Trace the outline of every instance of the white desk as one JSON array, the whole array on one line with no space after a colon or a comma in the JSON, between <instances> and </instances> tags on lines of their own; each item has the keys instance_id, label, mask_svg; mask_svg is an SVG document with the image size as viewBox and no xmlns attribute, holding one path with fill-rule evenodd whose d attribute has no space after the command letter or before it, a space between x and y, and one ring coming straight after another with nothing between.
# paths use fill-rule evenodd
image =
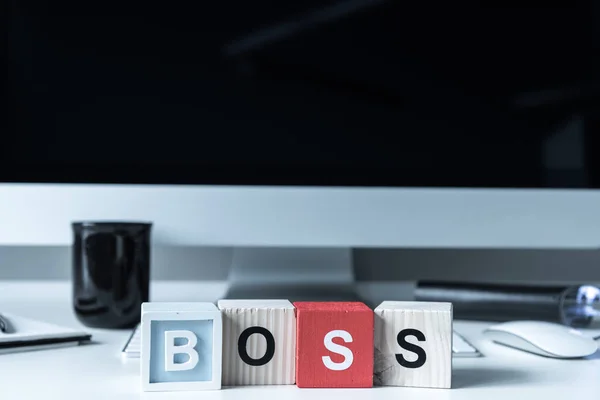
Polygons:
<instances>
[{"instance_id":1,"label":"white desk","mask_svg":"<svg viewBox=\"0 0 600 400\"><path fill-rule=\"evenodd\" d=\"M482 340L480 333L487 324L456 321L455 328L483 352L485 357L477 359L454 359L453 390L390 387L366 389L299 389L295 386L225 388L220 391L196 393L142 393L139 388L139 360L121 360L120 352L130 332L86 329L92 333L95 344L78 347L14 354L0 355L0 400L22 399L101 400L138 399L203 399L286 400L319 398L353 400L372 399L383 400L412 399L509 400L600 399L600 353L586 360L559 360L547 359L502 347ZM69 282L40 283L0 282L0 310L60 324L81 328L71 310ZM225 284L177 283L155 283L151 290L151 299L157 301L191 300L213 301L221 297L225 290Z\"/></svg>"}]
</instances>

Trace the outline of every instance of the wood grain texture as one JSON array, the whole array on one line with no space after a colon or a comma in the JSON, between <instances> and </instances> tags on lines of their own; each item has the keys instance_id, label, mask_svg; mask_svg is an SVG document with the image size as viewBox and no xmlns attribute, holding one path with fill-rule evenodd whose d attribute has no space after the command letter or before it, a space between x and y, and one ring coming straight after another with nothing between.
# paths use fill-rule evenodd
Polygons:
<instances>
[{"instance_id":1,"label":"wood grain texture","mask_svg":"<svg viewBox=\"0 0 600 400\"><path fill-rule=\"evenodd\" d=\"M296 379L296 386L303 388L367 388L373 386L373 337L374 333L373 318L373 311L363 303L357 302L295 302L297 318Z\"/></svg>"},{"instance_id":2,"label":"wood grain texture","mask_svg":"<svg viewBox=\"0 0 600 400\"><path fill-rule=\"evenodd\" d=\"M221 300L217 303L223 317L223 359L222 384L226 386L245 385L291 385L295 383L296 318L294 306L287 300ZM242 341L240 350L240 337Z\"/></svg>"},{"instance_id":3,"label":"wood grain texture","mask_svg":"<svg viewBox=\"0 0 600 400\"><path fill-rule=\"evenodd\" d=\"M374 342L375 352L374 385L437 388L451 388L452 368L452 338L453 312L451 303L419 302L401 302L385 301L375 309L375 338Z\"/></svg>"}]
</instances>

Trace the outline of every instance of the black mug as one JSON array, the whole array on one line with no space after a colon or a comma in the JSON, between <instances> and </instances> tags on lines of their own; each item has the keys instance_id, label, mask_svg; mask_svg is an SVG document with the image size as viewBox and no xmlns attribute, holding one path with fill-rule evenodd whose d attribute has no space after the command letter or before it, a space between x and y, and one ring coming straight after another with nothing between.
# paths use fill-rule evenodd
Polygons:
<instances>
[{"instance_id":1,"label":"black mug","mask_svg":"<svg viewBox=\"0 0 600 400\"><path fill-rule=\"evenodd\" d=\"M152 224L143 222L73 222L72 227L74 236L73 245L73 306L77 319L88 327L115 329L129 329L135 327L141 320L141 303L149 301L150 255L150 238Z\"/></svg>"}]
</instances>

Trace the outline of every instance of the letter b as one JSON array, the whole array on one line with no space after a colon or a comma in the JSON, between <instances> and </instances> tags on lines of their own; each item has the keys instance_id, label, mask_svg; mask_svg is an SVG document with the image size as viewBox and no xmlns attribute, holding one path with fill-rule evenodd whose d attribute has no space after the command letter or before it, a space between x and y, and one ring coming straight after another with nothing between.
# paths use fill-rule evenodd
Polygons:
<instances>
[{"instance_id":1,"label":"letter b","mask_svg":"<svg viewBox=\"0 0 600 400\"><path fill-rule=\"evenodd\" d=\"M196 336L193 332L186 330L173 330L171 331L165 331L165 371L170 372L191 370L195 368L199 361L199 356L197 352L194 348L196 345L198 340ZM189 357L187 361L180 363L175 363L175 354L185 354ZM187 343L180 345L175 345L175 338L187 339Z\"/></svg>"}]
</instances>

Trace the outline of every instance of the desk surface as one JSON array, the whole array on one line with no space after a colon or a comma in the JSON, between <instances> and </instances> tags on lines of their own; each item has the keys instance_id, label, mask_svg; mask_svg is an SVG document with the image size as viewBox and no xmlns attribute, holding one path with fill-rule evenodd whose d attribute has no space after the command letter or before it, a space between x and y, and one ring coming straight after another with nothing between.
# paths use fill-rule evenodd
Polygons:
<instances>
[{"instance_id":1,"label":"desk surface","mask_svg":"<svg viewBox=\"0 0 600 400\"><path fill-rule=\"evenodd\" d=\"M545 400L575 398L598 398L600 394L600 352L586 360L557 360L544 358L499 346L484 340L479 333L488 325L483 323L455 321L455 329L480 349L486 357L475 359L454 359L452 390L389 387L366 389L300 389L295 386L249 387L226 388L212 392L202 392L202 399L287 400L319 398L352 400L373 399L381 400L405 398L417 399L483 399L487 400L524 399ZM198 393L144 393L139 390L139 360L122 360L120 352L130 332L86 329L93 334L94 344L78 347L13 354L0 355L0 399L87 399L198 399ZM73 327L82 328L73 315L70 303L70 285L66 282L0 282L0 304L3 311ZM224 294L225 284L181 283L158 282L151 287L153 301L214 301Z\"/></svg>"}]
</instances>

